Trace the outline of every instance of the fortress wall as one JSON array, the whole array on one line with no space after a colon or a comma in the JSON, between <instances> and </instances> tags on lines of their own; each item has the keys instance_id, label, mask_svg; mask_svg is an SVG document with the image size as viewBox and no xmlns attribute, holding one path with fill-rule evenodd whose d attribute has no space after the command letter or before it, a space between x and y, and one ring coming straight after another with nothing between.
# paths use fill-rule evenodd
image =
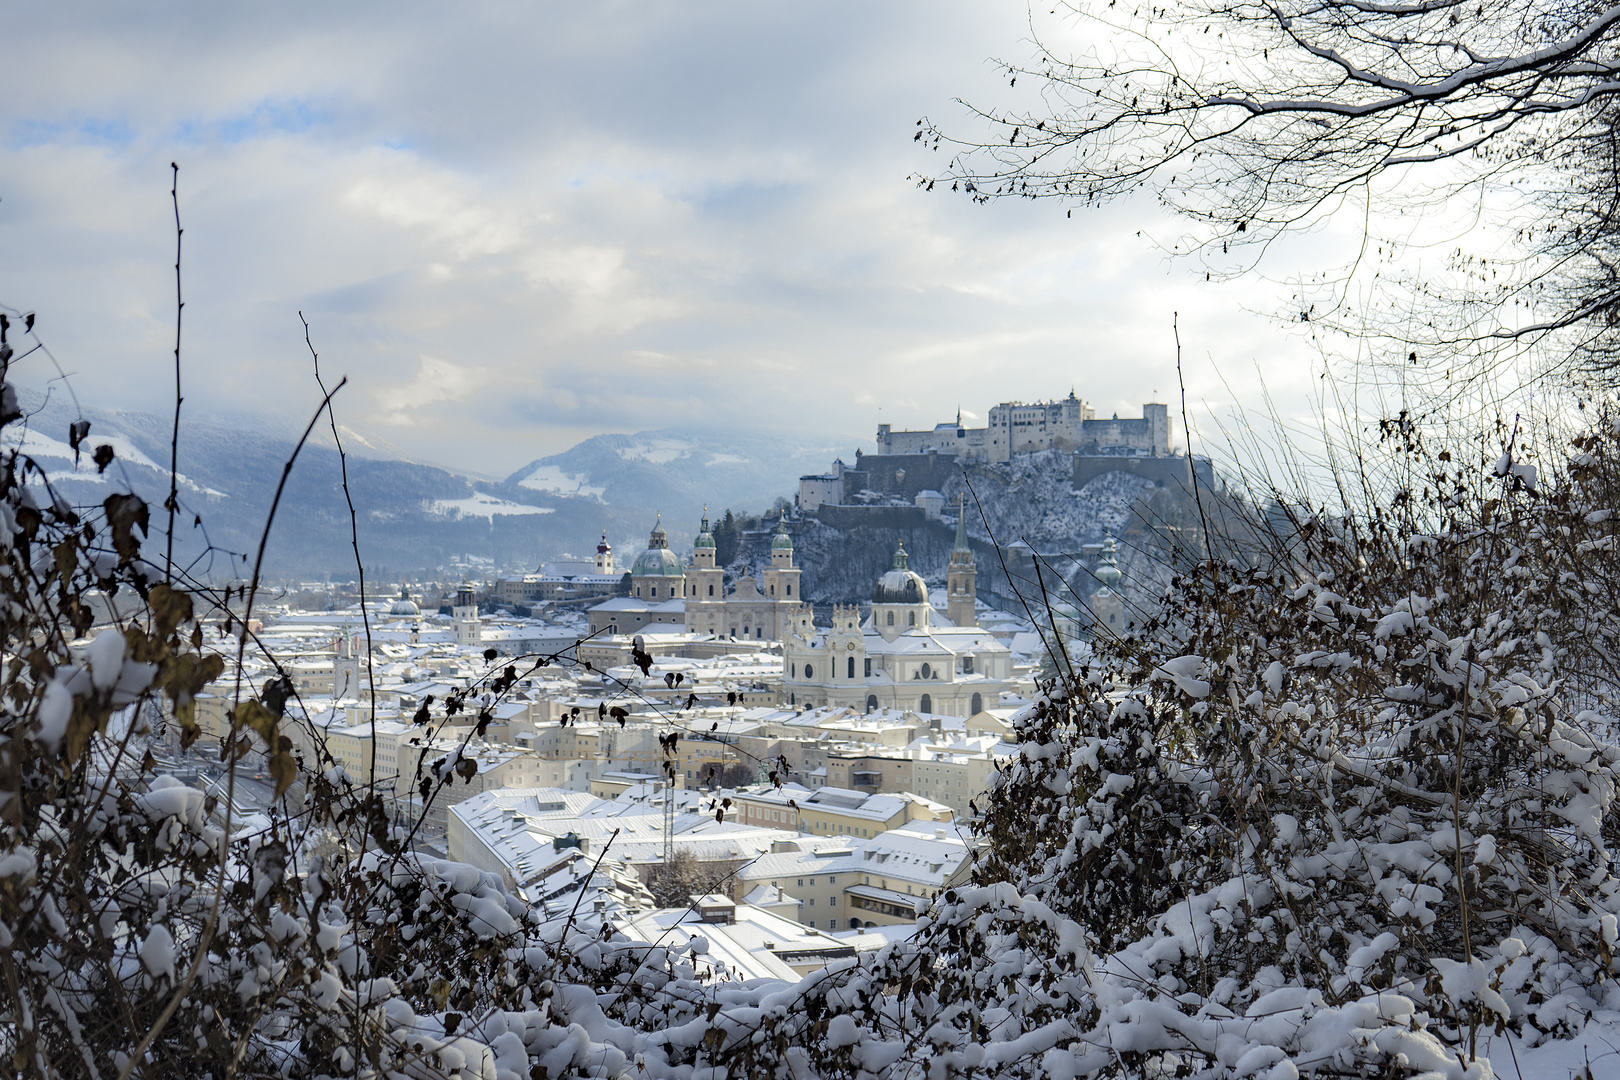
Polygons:
<instances>
[{"instance_id":1,"label":"fortress wall","mask_svg":"<svg viewBox=\"0 0 1620 1080\"><path fill-rule=\"evenodd\" d=\"M960 471L956 456L951 454L885 454L861 456L857 467L866 474L866 486L872 490L886 494L912 498L921 491L930 489L944 491L949 481Z\"/></svg>"},{"instance_id":2,"label":"fortress wall","mask_svg":"<svg viewBox=\"0 0 1620 1080\"><path fill-rule=\"evenodd\" d=\"M821 523L842 531L860 528L889 529L903 532L927 528L931 526L923 509L915 506L848 506L824 504L817 509L816 516Z\"/></svg>"},{"instance_id":3,"label":"fortress wall","mask_svg":"<svg viewBox=\"0 0 1620 1080\"><path fill-rule=\"evenodd\" d=\"M1110 472L1122 472L1140 478L1154 481L1165 487L1185 490L1190 496L1192 475L1188 457L1075 456L1074 460L1072 485L1075 490L1081 489L1093 479ZM1204 471L1200 469L1200 483L1208 482Z\"/></svg>"}]
</instances>

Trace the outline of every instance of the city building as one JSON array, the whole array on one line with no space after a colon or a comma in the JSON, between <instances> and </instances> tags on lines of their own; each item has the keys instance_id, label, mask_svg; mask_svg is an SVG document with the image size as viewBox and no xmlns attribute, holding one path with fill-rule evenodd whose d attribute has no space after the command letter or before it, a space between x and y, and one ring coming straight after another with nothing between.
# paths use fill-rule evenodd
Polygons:
<instances>
[{"instance_id":1,"label":"city building","mask_svg":"<svg viewBox=\"0 0 1620 1080\"><path fill-rule=\"evenodd\" d=\"M1014 688L1011 651L991 633L974 625L975 579L964 528L959 521L957 543L947 581L948 604L967 625L954 625L930 605L927 585L910 569L903 543L896 551L892 568L875 583L869 615L863 624L857 607L835 606L830 627L824 630L802 625L784 639L783 691L789 704L848 706L869 711L886 708L967 718L998 704L1002 693Z\"/></svg>"},{"instance_id":2,"label":"city building","mask_svg":"<svg viewBox=\"0 0 1620 1080\"><path fill-rule=\"evenodd\" d=\"M808 610L801 601L801 570L794 565L793 546L785 517L780 520L771 547L770 564L757 577L746 575L726 587L725 568L717 565L715 541L706 515L694 544L691 562L686 568L669 548L661 522L655 525L647 548L632 567L630 595L594 606L588 614L592 634L629 634L650 626L680 626L689 633L732 639L781 640L792 627L808 622Z\"/></svg>"}]
</instances>

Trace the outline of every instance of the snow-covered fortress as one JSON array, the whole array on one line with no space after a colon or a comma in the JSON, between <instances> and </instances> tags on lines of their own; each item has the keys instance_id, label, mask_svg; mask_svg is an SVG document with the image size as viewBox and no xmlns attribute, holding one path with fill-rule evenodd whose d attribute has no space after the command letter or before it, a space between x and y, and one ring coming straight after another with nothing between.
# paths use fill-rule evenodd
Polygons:
<instances>
[{"instance_id":1,"label":"snow-covered fortress","mask_svg":"<svg viewBox=\"0 0 1620 1080\"><path fill-rule=\"evenodd\" d=\"M876 437L878 455L901 455L933 452L955 455L959 462L981 461L996 463L1009 462L1013 455L1055 448L1092 454L1170 455L1171 430L1168 408L1165 404L1144 403L1142 418L1097 419L1092 408L1072 393L1065 399L1040 403L1004 402L991 407L986 428L963 428L961 418L921 431L895 431L887 424L879 425Z\"/></svg>"}]
</instances>

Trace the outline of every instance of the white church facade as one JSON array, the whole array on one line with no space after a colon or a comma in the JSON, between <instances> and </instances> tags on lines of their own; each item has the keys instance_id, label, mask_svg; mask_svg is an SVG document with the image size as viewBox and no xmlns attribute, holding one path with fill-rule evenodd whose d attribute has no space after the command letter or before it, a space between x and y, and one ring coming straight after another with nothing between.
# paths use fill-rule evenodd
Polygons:
<instances>
[{"instance_id":1,"label":"white church facade","mask_svg":"<svg viewBox=\"0 0 1620 1080\"><path fill-rule=\"evenodd\" d=\"M792 541L783 518L771 543L770 565L756 578L748 574L726 588L723 568L716 563L716 544L706 515L694 544L692 560L686 567L669 547L660 519L649 538L649 546L632 565L630 594L592 607L588 615L591 633L634 633L648 626L658 625L700 634L757 640L780 640L806 615L801 592L801 570L794 565Z\"/></svg>"},{"instance_id":2,"label":"white church facade","mask_svg":"<svg viewBox=\"0 0 1620 1080\"><path fill-rule=\"evenodd\" d=\"M784 695L789 705L846 706L869 712L882 707L966 718L998 705L1002 693L1013 689L1012 655L1006 645L975 624L976 585L973 557L959 512L957 537L947 573L947 615L931 606L927 586L919 575L909 570L903 545L896 551L893 567L876 582L868 618L862 623L857 606L835 607L831 627L823 630L802 622L800 631L784 640Z\"/></svg>"}]
</instances>

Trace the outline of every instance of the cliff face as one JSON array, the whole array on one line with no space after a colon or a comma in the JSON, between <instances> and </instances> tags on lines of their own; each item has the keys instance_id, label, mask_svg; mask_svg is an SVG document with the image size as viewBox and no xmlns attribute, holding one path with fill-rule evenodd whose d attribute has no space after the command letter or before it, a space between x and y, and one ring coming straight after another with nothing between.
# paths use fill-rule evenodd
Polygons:
<instances>
[{"instance_id":1,"label":"cliff face","mask_svg":"<svg viewBox=\"0 0 1620 1080\"><path fill-rule=\"evenodd\" d=\"M942 585L954 536L954 511L957 494L965 496L969 538L975 550L980 596L988 602L1021 611L1015 591L1040 593L1032 552L1042 555L1042 576L1053 599L1083 600L1094 587L1095 558L1086 558L1081 548L1113 536L1121 540L1119 563L1126 576L1129 594L1142 593L1143 603L1158 595L1166 578L1159 536L1149 526L1180 519L1182 497L1147 480L1116 472L1099 475L1078 492L1071 489L1072 459L1058 451L1043 451L1006 464L972 466L948 477L940 488L948 498L946 521L926 521L916 509L898 507L834 508L822 517L808 514L792 522L796 563L803 568L805 597L815 604L867 602L875 578L890 567L897 543L904 541L911 567L933 585ZM729 570L734 578L768 564L770 529L744 535Z\"/></svg>"}]
</instances>

